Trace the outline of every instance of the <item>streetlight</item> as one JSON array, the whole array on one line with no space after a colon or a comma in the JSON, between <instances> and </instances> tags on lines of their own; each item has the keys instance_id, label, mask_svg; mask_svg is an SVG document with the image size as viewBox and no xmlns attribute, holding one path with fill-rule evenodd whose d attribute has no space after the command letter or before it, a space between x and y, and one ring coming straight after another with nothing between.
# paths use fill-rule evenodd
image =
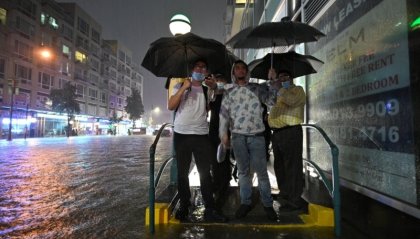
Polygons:
<instances>
[{"instance_id":1,"label":"streetlight","mask_svg":"<svg viewBox=\"0 0 420 239\"><path fill-rule=\"evenodd\" d=\"M158 107L153 107L152 105L151 111L149 117L149 125L152 126L153 120L152 118L153 114L153 113L158 114L160 113L160 108Z\"/></svg>"},{"instance_id":2,"label":"streetlight","mask_svg":"<svg viewBox=\"0 0 420 239\"><path fill-rule=\"evenodd\" d=\"M9 119L9 123L8 136L7 140L10 141L12 140L12 125L13 115L14 95L18 89L16 86L17 85L17 81L14 79L9 79L8 82L9 87L10 91L10 106Z\"/></svg>"},{"instance_id":3,"label":"streetlight","mask_svg":"<svg viewBox=\"0 0 420 239\"><path fill-rule=\"evenodd\" d=\"M191 24L189 19L184 15L180 14L176 14L171 18L169 26L171 32L174 36L181 35L187 33L191 31Z\"/></svg>"}]
</instances>

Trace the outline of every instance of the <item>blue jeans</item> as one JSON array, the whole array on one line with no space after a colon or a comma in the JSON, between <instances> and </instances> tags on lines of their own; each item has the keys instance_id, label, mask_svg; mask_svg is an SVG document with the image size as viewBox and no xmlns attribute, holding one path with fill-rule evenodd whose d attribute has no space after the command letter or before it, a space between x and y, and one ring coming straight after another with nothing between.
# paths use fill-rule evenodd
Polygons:
<instances>
[{"instance_id":1,"label":"blue jeans","mask_svg":"<svg viewBox=\"0 0 420 239\"><path fill-rule=\"evenodd\" d=\"M264 136L251 136L232 133L231 142L235 157L238 170L238 176L239 180L241 204L251 205L252 201L252 182L253 172L256 172L258 180L258 186L262 203L266 207L273 207L273 200L271 194L271 187L268 175Z\"/></svg>"}]
</instances>

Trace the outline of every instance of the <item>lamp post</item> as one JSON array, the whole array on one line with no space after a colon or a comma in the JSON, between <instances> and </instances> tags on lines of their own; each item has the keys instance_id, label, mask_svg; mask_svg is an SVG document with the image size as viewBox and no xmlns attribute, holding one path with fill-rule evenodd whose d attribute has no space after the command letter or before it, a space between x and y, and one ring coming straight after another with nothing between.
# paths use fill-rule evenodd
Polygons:
<instances>
[{"instance_id":1,"label":"lamp post","mask_svg":"<svg viewBox=\"0 0 420 239\"><path fill-rule=\"evenodd\" d=\"M173 36L175 36L185 34L191 31L191 23L189 19L184 15L180 14L175 14L171 19L169 25L170 30ZM172 160L172 162L170 170L170 184L173 185L177 185L177 165L175 160ZM177 81L177 79L171 79L171 82L169 87L168 92L171 92L173 86L174 81ZM172 154L175 159L176 153L174 149L174 147L175 143L173 139L172 144ZM175 119L175 111L173 114L173 122ZM167 96L170 97L170 95Z\"/></svg>"},{"instance_id":2,"label":"lamp post","mask_svg":"<svg viewBox=\"0 0 420 239\"><path fill-rule=\"evenodd\" d=\"M9 123L8 136L7 140L10 141L12 140L12 124L13 114L14 96L15 92L17 88L16 87L16 80L14 79L9 79L8 82L9 87L10 91L10 106L9 119Z\"/></svg>"}]
</instances>

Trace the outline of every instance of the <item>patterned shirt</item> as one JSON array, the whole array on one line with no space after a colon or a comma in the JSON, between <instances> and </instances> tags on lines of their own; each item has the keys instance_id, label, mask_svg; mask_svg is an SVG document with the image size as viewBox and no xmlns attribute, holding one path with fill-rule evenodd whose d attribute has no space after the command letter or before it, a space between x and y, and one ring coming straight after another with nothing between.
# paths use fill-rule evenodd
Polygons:
<instances>
[{"instance_id":1,"label":"patterned shirt","mask_svg":"<svg viewBox=\"0 0 420 239\"><path fill-rule=\"evenodd\" d=\"M306 100L306 96L304 91L302 87L292 84L289 89L282 88L278 91L276 104L271 108L268 120L269 124L271 128L281 128L286 126L290 126L297 125L303 122L304 114L304 107Z\"/></svg>"},{"instance_id":2,"label":"patterned shirt","mask_svg":"<svg viewBox=\"0 0 420 239\"><path fill-rule=\"evenodd\" d=\"M219 117L220 118L219 135L221 137L225 134L230 126L231 132L234 133L249 135L254 135L263 132L265 129L262 117L263 109L260 103L264 103L268 105L274 105L276 98L276 91L274 88L264 85L253 83L249 83L244 86L235 85L226 91L222 101Z\"/></svg>"}]
</instances>

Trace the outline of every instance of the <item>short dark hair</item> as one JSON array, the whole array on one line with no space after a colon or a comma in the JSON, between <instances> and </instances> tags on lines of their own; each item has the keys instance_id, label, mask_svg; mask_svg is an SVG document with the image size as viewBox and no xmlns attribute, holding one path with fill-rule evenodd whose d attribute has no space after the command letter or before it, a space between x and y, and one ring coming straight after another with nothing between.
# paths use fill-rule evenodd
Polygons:
<instances>
[{"instance_id":1,"label":"short dark hair","mask_svg":"<svg viewBox=\"0 0 420 239\"><path fill-rule=\"evenodd\" d=\"M202 58L198 58L200 59L195 59L197 60L193 61L193 65L192 63L191 68L192 70L198 62L202 62L206 65L207 69L209 66L207 61L205 60L207 59Z\"/></svg>"},{"instance_id":2,"label":"short dark hair","mask_svg":"<svg viewBox=\"0 0 420 239\"><path fill-rule=\"evenodd\" d=\"M244 65L246 69L247 73L249 71L248 66L244 61L240 60L236 60L233 65L236 66L234 65L240 64Z\"/></svg>"},{"instance_id":3,"label":"short dark hair","mask_svg":"<svg viewBox=\"0 0 420 239\"><path fill-rule=\"evenodd\" d=\"M292 73L288 70L284 69L280 69L277 74L278 75L281 73L285 73L291 77L292 78L294 78Z\"/></svg>"}]
</instances>

